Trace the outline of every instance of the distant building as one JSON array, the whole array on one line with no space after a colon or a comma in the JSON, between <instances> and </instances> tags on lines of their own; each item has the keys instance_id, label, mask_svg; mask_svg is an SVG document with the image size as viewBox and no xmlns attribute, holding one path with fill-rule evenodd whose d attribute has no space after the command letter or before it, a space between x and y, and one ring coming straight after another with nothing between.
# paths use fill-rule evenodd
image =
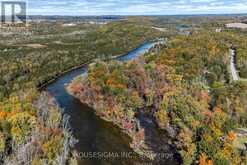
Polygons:
<instances>
[{"instance_id":1,"label":"distant building","mask_svg":"<svg viewBox=\"0 0 247 165\"><path fill-rule=\"evenodd\" d=\"M230 23L225 25L227 26L225 27L230 28L234 28L243 29L247 29L247 24L243 23Z\"/></svg>"}]
</instances>

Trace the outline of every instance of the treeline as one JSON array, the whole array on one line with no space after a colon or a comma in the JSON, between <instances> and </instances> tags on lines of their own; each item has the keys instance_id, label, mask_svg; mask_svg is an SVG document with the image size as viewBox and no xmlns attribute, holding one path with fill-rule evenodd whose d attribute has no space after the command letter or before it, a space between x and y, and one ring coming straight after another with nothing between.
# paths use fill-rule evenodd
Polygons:
<instances>
[{"instance_id":1,"label":"treeline","mask_svg":"<svg viewBox=\"0 0 247 165\"><path fill-rule=\"evenodd\" d=\"M77 34L81 37L71 41L69 36L65 36L61 37L62 41L58 42L55 42L57 38L47 39L48 38L36 40L34 36L34 41L30 39L29 43L35 41L44 45L42 48L35 48L23 46L10 45L10 46L1 45L0 52L1 50L0 63L0 100L8 96L12 93L22 89L38 86L59 75L65 71L97 58L105 59L109 58L113 55L117 55L125 53L134 48L146 40L152 39L159 35L150 28L126 22L117 22L101 26L95 30L91 30L85 34ZM53 36L57 36L56 32Z\"/></svg>"},{"instance_id":2,"label":"treeline","mask_svg":"<svg viewBox=\"0 0 247 165\"><path fill-rule=\"evenodd\" d=\"M173 154L172 160L184 164L194 164L207 165L214 164L218 165L239 164L247 164L247 159L246 150L244 146L243 139L247 135L238 132L236 128L246 128L247 120L246 115L247 99L247 84L244 82L232 82L232 80L229 68L230 60L229 56L230 40L222 35L217 33L202 32L188 36L179 36L172 39L167 46L158 54L149 54L144 57L137 60L125 63L115 62L106 63L99 62L89 68L88 76L75 79L68 89L72 94L95 109L97 114L103 118L113 122L122 128L132 137L133 141L132 148L140 154L145 154L147 151L154 150L159 153L166 152ZM177 149L166 151L163 149L152 148L152 143L157 143L148 136L150 128L144 125L137 124L144 122L138 116L143 115L149 118L144 120L155 121L158 127L152 129L159 129L165 131L165 136L172 144ZM158 133L159 139L164 136ZM156 146L164 146L161 143Z\"/></svg>"}]
</instances>

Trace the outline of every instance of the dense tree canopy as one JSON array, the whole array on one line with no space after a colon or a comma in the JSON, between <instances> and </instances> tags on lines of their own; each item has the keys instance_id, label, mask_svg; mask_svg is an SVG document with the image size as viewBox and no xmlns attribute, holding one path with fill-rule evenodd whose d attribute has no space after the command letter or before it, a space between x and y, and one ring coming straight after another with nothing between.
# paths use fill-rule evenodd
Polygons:
<instances>
[{"instance_id":1,"label":"dense tree canopy","mask_svg":"<svg viewBox=\"0 0 247 165\"><path fill-rule=\"evenodd\" d=\"M145 150L142 146L149 141L145 137L145 133L139 141L139 145L136 145L135 137L143 130L136 130L135 122L141 119L136 117L141 113L148 115L150 119L154 118L159 128L165 130L172 140L182 158L183 164L199 163L200 165L209 164L240 164L246 161L246 155L243 155L241 150L238 150L233 144L237 139L237 133L236 128L246 127L246 120L247 94L246 90L247 84L244 82L233 82L231 76L229 68L230 61L229 56L230 42L222 42L223 39L229 40L230 39L217 33L211 33L206 32L185 36L179 36L174 38L168 43L167 47L157 54L153 53L146 54L143 58L125 63L117 62L104 63L103 61L90 66L88 76L79 77L69 86L68 90L82 101L93 107L100 116L117 124L128 132L133 138L133 142L136 150ZM132 127L125 127L127 123L132 123ZM144 132L148 133L145 127L143 126ZM175 135L170 131L175 132Z\"/></svg>"}]
</instances>

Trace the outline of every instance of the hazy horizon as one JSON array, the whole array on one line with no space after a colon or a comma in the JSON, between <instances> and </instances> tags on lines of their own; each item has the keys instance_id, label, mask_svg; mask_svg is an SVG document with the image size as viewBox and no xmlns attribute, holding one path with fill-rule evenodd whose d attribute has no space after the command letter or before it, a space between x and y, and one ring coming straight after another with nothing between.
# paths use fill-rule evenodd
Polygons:
<instances>
[{"instance_id":1,"label":"hazy horizon","mask_svg":"<svg viewBox=\"0 0 247 165\"><path fill-rule=\"evenodd\" d=\"M163 14L157 15L159 14L154 15L110 15L106 14L98 15L61 15L63 14L59 15L41 15L35 14L37 15L31 14L27 15L30 16L52 16L71 17L94 17L109 16L109 17L111 16L115 17L120 16L124 17L127 16L125 17L132 16L145 16L149 17L150 16L150 17L155 16L219 16L236 15L247 15L247 11L246 13L226 13L212 14L208 13L210 14L170 14L170 15L168 14L164 15L166 14L161 15Z\"/></svg>"},{"instance_id":2,"label":"hazy horizon","mask_svg":"<svg viewBox=\"0 0 247 165\"><path fill-rule=\"evenodd\" d=\"M128 16L151 15L204 15L212 14L214 15L231 14L247 14L247 1L241 0L180 0L176 1L168 0L152 0L154 1L146 0L103 0L51 0L28 0L28 11L29 15L46 15L81 16L90 16L113 15L124 15Z\"/></svg>"}]
</instances>

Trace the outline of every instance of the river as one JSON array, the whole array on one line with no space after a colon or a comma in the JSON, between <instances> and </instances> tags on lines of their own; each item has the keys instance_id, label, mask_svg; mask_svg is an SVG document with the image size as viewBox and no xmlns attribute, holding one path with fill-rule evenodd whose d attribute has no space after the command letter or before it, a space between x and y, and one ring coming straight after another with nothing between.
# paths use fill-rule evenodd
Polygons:
<instances>
[{"instance_id":1,"label":"river","mask_svg":"<svg viewBox=\"0 0 247 165\"><path fill-rule=\"evenodd\" d=\"M46 87L46 91L54 97L61 108L65 110L63 111L70 116L70 125L72 129L74 137L79 141L75 146L76 151L81 154L82 159L78 160L79 164L93 164L97 165L102 164L129 164L139 163L143 161L139 158L133 160L121 158L117 158L116 155L111 159L104 160L102 159L96 159L86 158L91 156L86 154L90 154L93 152L108 152L115 153L132 152L132 149L129 147L130 139L128 136L123 134L120 129L112 124L105 121L101 119L95 115L93 110L86 105L82 103L77 99L67 93L65 86L68 84L76 77L87 72L87 66L74 70L67 73ZM147 42L143 44L136 49L126 54L116 58L116 60L123 61L128 61L134 59L150 50L156 43Z\"/></svg>"}]
</instances>

